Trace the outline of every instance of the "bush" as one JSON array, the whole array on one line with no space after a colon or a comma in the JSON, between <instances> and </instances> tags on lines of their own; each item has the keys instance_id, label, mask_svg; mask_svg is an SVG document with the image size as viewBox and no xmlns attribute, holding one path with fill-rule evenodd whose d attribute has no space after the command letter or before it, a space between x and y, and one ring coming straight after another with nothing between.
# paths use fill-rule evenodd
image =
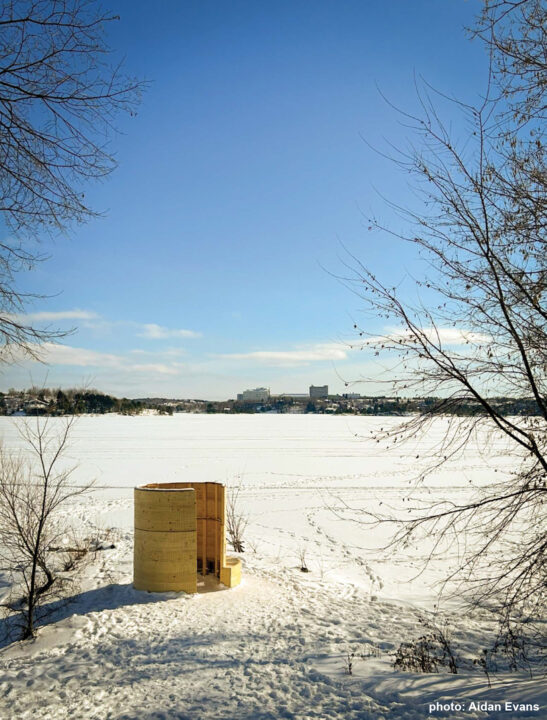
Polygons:
<instances>
[{"instance_id":1,"label":"bush","mask_svg":"<svg viewBox=\"0 0 547 720\"><path fill-rule=\"evenodd\" d=\"M406 671L425 673L437 672L440 667L447 667L451 673L457 674L457 664L455 655L452 649L449 629L445 623L441 628L427 621L423 624L428 628L428 632L421 636L416 640L401 643L397 651L393 665L395 669Z\"/></svg>"}]
</instances>

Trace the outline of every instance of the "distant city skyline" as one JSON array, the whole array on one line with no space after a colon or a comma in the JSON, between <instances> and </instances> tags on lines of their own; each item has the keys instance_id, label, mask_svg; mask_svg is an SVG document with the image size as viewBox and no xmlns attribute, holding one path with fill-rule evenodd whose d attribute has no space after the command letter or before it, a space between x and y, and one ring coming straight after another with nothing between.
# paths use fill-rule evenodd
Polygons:
<instances>
[{"instance_id":1,"label":"distant city skyline","mask_svg":"<svg viewBox=\"0 0 547 720\"><path fill-rule=\"evenodd\" d=\"M363 318L360 300L338 279L352 262L345 249L399 285L418 264L412 249L369 229L367 218L372 213L395 227L402 221L383 202L381 194L402 204L415 201L404 177L372 148L387 150L386 140L404 148L410 133L381 95L402 109L417 109L414 78L423 75L436 89L472 101L484 90L488 62L480 46L470 41L463 28L470 25L481 6L480 0L421 0L384 3L280 2L276 4L166 1L154 14L147 3L107 0L106 9L122 18L110 28L109 43L131 73L151 81L136 118L123 120L112 147L120 166L104 183L86 188L87 201L104 215L73 230L72 236L42 241L47 260L20 277L19 288L48 296L27 309L26 318L45 326L77 331L42 349L47 366L24 358L2 368L0 390L38 385L69 387L87 385L117 396L197 397L214 400L233 397L246 388L266 386L274 393L306 390L309 385L329 385L329 392L379 393L373 383L351 384L363 378L390 377L389 367L378 366L372 354L355 346L354 321L374 334L398 332L374 318ZM458 344L460 328L453 328L451 342ZM5 227L0 224L0 239L10 240ZM453 122L455 135L466 130Z\"/></svg>"}]
</instances>

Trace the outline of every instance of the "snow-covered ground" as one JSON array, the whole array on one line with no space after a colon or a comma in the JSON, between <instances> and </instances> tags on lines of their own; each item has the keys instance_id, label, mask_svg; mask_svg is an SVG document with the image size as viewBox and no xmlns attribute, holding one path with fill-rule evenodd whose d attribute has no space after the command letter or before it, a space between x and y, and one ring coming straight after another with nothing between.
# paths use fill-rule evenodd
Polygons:
<instances>
[{"instance_id":1,"label":"snow-covered ground","mask_svg":"<svg viewBox=\"0 0 547 720\"><path fill-rule=\"evenodd\" d=\"M73 429L68 464L76 464L74 483L96 480L96 493L66 510L84 533L106 539L116 547L97 552L72 603L53 608L52 621L32 643L5 645L0 652L0 718L196 719L264 720L278 718L370 719L542 717L545 710L544 680L501 672L494 676L491 689L471 660L494 639L495 622L484 610L462 613L453 594L439 599L440 579L455 559L456 549L447 548L442 560L421 573L425 544L394 555L383 549L389 533L363 525L361 509L402 508L427 449L443 436L447 421L439 418L430 437L392 453L370 439L371 431L399 422L394 418L376 418L282 415L178 415L137 417L105 416L81 418ZM132 488L139 483L185 481L218 481L239 489L240 508L249 518L242 585L229 591L208 583L197 595L140 593L132 589ZM502 440L478 438L478 443L433 474L419 491L425 497L463 497L471 485L486 482L494 465L500 474L512 469ZM393 653L402 641L416 638L424 632L422 618L436 612L436 620L448 619L461 666L458 674L416 675L393 671ZM0 418L0 434L8 450L22 446L13 421ZM543 709L527 711L504 706L504 702L539 704ZM352 676L345 673L350 653L355 653ZM484 702L501 707L490 710L476 709ZM300 572L302 553L310 572Z\"/></svg>"}]
</instances>

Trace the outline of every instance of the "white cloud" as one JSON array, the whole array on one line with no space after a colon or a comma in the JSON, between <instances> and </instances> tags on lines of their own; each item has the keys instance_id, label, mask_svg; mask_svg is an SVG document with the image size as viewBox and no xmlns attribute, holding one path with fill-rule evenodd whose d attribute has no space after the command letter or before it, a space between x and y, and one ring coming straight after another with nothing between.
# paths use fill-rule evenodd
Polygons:
<instances>
[{"instance_id":1,"label":"white cloud","mask_svg":"<svg viewBox=\"0 0 547 720\"><path fill-rule=\"evenodd\" d=\"M294 367L304 365L308 365L315 362L322 362L336 360L340 361L346 359L349 348L337 343L323 343L292 350L274 351L254 351L246 353L220 354L216 357L227 359L255 361L264 365L283 367Z\"/></svg>"},{"instance_id":2,"label":"white cloud","mask_svg":"<svg viewBox=\"0 0 547 720\"><path fill-rule=\"evenodd\" d=\"M452 346L460 346L468 344L482 344L491 342L493 338L489 335L477 333L461 328L445 328L423 327L420 331L433 343ZM409 329L405 328L386 328L386 335L365 338L361 344L364 347L368 345L377 345L386 342L392 343L401 341L403 343L412 342L415 338Z\"/></svg>"},{"instance_id":3,"label":"white cloud","mask_svg":"<svg viewBox=\"0 0 547 720\"><path fill-rule=\"evenodd\" d=\"M181 348L168 348L159 350L145 350L140 348L130 349L129 352L130 355L147 356L152 356L156 358L160 356L164 358L178 358L186 355L186 351Z\"/></svg>"},{"instance_id":4,"label":"white cloud","mask_svg":"<svg viewBox=\"0 0 547 720\"><path fill-rule=\"evenodd\" d=\"M180 366L174 365L168 365L160 363L152 363L148 364L136 364L128 366L127 369L131 371L146 373L150 372L165 375L178 375L180 372Z\"/></svg>"},{"instance_id":5,"label":"white cloud","mask_svg":"<svg viewBox=\"0 0 547 720\"><path fill-rule=\"evenodd\" d=\"M142 324L142 332L138 333L138 336L150 339L186 338L197 338L202 336L202 333L186 329L172 329L152 323L151 324Z\"/></svg>"},{"instance_id":6,"label":"white cloud","mask_svg":"<svg viewBox=\"0 0 547 720\"><path fill-rule=\"evenodd\" d=\"M110 353L104 353L88 349L52 343L45 343L39 346L37 344L34 348L45 363L52 365L99 368L119 369L126 372L149 373L157 373L165 375L176 375L180 373L183 365L179 363L134 363L124 356Z\"/></svg>"},{"instance_id":7,"label":"white cloud","mask_svg":"<svg viewBox=\"0 0 547 720\"><path fill-rule=\"evenodd\" d=\"M469 343L474 344L479 344L488 343L493 340L492 336L484 334L477 333L460 328L426 328L427 336L434 341L439 339L442 344L458 346Z\"/></svg>"},{"instance_id":8,"label":"white cloud","mask_svg":"<svg viewBox=\"0 0 547 720\"><path fill-rule=\"evenodd\" d=\"M60 365L68 365L84 367L90 366L97 367L121 367L125 364L122 356L87 349L52 343L48 343L35 347L43 360L49 364Z\"/></svg>"},{"instance_id":9,"label":"white cloud","mask_svg":"<svg viewBox=\"0 0 547 720\"><path fill-rule=\"evenodd\" d=\"M295 367L330 361L346 361L352 349L359 347L375 346L383 343L396 342L400 340L404 343L411 341L412 337L408 330L401 328L386 328L385 335L365 338L358 344L326 343L304 346L288 350L260 350L242 353L220 354L214 357L230 360L234 360L274 367ZM421 329L432 342L440 342L444 345L459 346L469 343L474 344L482 344L492 341L490 336L476 333L460 328L429 328Z\"/></svg>"},{"instance_id":10,"label":"white cloud","mask_svg":"<svg viewBox=\"0 0 547 720\"><path fill-rule=\"evenodd\" d=\"M93 312L76 309L65 311L47 311L23 314L9 314L9 317L21 322L29 323L38 322L55 322L63 320L98 320L100 316Z\"/></svg>"}]
</instances>

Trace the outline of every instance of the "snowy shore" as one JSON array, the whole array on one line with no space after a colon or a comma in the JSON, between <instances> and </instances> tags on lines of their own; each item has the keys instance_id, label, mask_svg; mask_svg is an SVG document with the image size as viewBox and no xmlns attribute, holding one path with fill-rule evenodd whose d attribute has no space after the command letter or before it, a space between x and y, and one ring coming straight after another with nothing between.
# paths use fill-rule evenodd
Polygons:
<instances>
[{"instance_id":1,"label":"snowy shore","mask_svg":"<svg viewBox=\"0 0 547 720\"><path fill-rule=\"evenodd\" d=\"M96 553L71 603L56 607L35 642L4 644L0 652L0 718L168 720L188 718L250 720L326 718L356 720L434 718L504 718L541 717L546 699L542 679L501 671L493 677L491 690L472 658L493 638L494 622L484 609L461 614L455 597L439 598L439 581L454 558L449 554L422 573L423 547L392 554L382 549L390 534L361 524L361 512L385 505L401 508L408 486L419 470L415 458L426 454L426 446L388 453L369 439L371 431L400 419L320 416L236 416L176 415L172 417L134 417L106 416L81 418L75 426L67 465L78 463L72 479L77 483L96 480L95 494L66 510L83 532L106 538L116 546ZM218 481L239 489L240 508L249 518L242 585L230 591L207 582L196 596L143 594L132 589L132 488L139 483L185 481ZM393 654L401 642L423 634L423 618L434 616L448 620L461 663L458 675L443 673L421 675L393 670ZM425 496L460 497L471 485L486 481L492 465L501 473L511 469L502 441L482 446L480 439L464 456L444 465L420 490ZM13 421L0 417L0 431L6 449L21 447ZM429 442L442 437L444 420L440 419ZM310 573L300 572L302 552ZM354 652L351 675L347 674L348 657Z\"/></svg>"}]
</instances>

